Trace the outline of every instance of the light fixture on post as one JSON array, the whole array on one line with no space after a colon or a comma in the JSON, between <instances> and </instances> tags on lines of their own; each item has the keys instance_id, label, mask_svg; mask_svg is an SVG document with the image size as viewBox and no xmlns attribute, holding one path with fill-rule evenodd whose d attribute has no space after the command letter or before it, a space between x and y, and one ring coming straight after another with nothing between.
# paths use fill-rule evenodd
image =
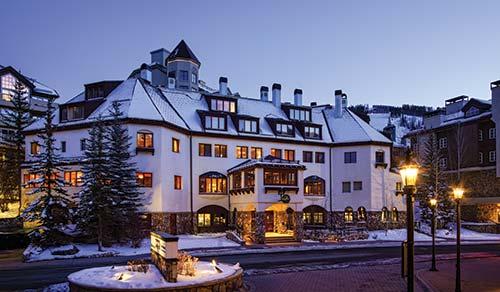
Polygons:
<instances>
[{"instance_id":1,"label":"light fixture on post","mask_svg":"<svg viewBox=\"0 0 500 292\"><path fill-rule=\"evenodd\" d=\"M411 152L408 148L405 161L404 161L399 170L401 176L403 188L403 193L406 197L407 230L407 274L408 272L407 281L407 292L414 292L414 225L413 202L413 198L416 191L416 184L419 167L417 163L412 158Z\"/></svg>"},{"instance_id":2,"label":"light fixture on post","mask_svg":"<svg viewBox=\"0 0 500 292\"><path fill-rule=\"evenodd\" d=\"M431 224L432 242L432 262L431 266L430 271L438 271L436 267L436 259L435 242L436 222L436 218L437 199L433 198L429 200L432 212Z\"/></svg>"},{"instance_id":3,"label":"light fixture on post","mask_svg":"<svg viewBox=\"0 0 500 292\"><path fill-rule=\"evenodd\" d=\"M460 203L463 198L464 189L460 187L454 187L453 190L453 194L456 204L456 227L457 231L456 240L456 284L455 291L460 292L461 290L461 247L460 243L461 237L461 214Z\"/></svg>"}]
</instances>

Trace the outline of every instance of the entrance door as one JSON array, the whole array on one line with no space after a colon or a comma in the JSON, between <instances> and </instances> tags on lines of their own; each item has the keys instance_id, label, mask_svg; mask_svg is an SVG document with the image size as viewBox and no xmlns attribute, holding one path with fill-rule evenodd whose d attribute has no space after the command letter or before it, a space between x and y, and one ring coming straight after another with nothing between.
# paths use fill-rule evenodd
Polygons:
<instances>
[{"instance_id":1,"label":"entrance door","mask_svg":"<svg viewBox=\"0 0 500 292\"><path fill-rule=\"evenodd\" d=\"M264 220L265 226L265 231L268 232L274 232L274 211L265 211L265 216Z\"/></svg>"}]
</instances>

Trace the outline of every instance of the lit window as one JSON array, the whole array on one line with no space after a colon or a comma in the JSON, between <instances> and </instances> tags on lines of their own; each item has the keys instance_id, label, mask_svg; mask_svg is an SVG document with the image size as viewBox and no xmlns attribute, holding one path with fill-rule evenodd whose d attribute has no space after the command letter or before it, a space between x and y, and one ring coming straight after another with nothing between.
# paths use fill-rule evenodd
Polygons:
<instances>
[{"instance_id":1,"label":"lit window","mask_svg":"<svg viewBox=\"0 0 500 292\"><path fill-rule=\"evenodd\" d=\"M40 175L38 174L31 173L27 173L23 175L23 183L24 183L26 188L33 188L38 187L41 185L38 183L31 182L40 178Z\"/></svg>"},{"instance_id":2,"label":"lit window","mask_svg":"<svg viewBox=\"0 0 500 292\"><path fill-rule=\"evenodd\" d=\"M81 171L65 171L64 174L64 179L67 184L74 187L77 186L81 186L83 182L82 178L83 174Z\"/></svg>"},{"instance_id":3,"label":"lit window","mask_svg":"<svg viewBox=\"0 0 500 292\"><path fill-rule=\"evenodd\" d=\"M349 164L358 162L357 161L357 152L345 152L344 155L344 163Z\"/></svg>"},{"instance_id":4,"label":"lit window","mask_svg":"<svg viewBox=\"0 0 500 292\"><path fill-rule=\"evenodd\" d=\"M271 151L271 156L275 157L276 158L281 158L282 156L282 150L280 149L272 148Z\"/></svg>"},{"instance_id":5,"label":"lit window","mask_svg":"<svg viewBox=\"0 0 500 292\"><path fill-rule=\"evenodd\" d=\"M309 151L303 151L303 162L305 162L309 163L313 162L313 152Z\"/></svg>"},{"instance_id":6,"label":"lit window","mask_svg":"<svg viewBox=\"0 0 500 292\"><path fill-rule=\"evenodd\" d=\"M295 159L295 151L293 150L285 149L284 151L284 155L283 159L290 161L294 161Z\"/></svg>"},{"instance_id":7,"label":"lit window","mask_svg":"<svg viewBox=\"0 0 500 292\"><path fill-rule=\"evenodd\" d=\"M182 188L182 177L180 176L175 175L174 178L174 189L177 190L181 190Z\"/></svg>"},{"instance_id":8,"label":"lit window","mask_svg":"<svg viewBox=\"0 0 500 292\"><path fill-rule=\"evenodd\" d=\"M31 142L30 145L30 151L31 155L38 155L40 152L40 144L39 146L38 142Z\"/></svg>"},{"instance_id":9,"label":"lit window","mask_svg":"<svg viewBox=\"0 0 500 292\"><path fill-rule=\"evenodd\" d=\"M383 222L387 222L389 218L389 212L387 208L385 207L382 208L381 217L381 221Z\"/></svg>"},{"instance_id":10,"label":"lit window","mask_svg":"<svg viewBox=\"0 0 500 292\"><path fill-rule=\"evenodd\" d=\"M236 146L236 158L239 159L247 159L248 157L248 147L246 146Z\"/></svg>"},{"instance_id":11,"label":"lit window","mask_svg":"<svg viewBox=\"0 0 500 292\"><path fill-rule=\"evenodd\" d=\"M342 182L342 193L350 193L351 191L351 182Z\"/></svg>"},{"instance_id":12,"label":"lit window","mask_svg":"<svg viewBox=\"0 0 500 292\"><path fill-rule=\"evenodd\" d=\"M392 210L391 215L391 219L393 222L397 222L399 217L398 215L398 211L396 207L393 207Z\"/></svg>"},{"instance_id":13,"label":"lit window","mask_svg":"<svg viewBox=\"0 0 500 292\"><path fill-rule=\"evenodd\" d=\"M296 186L297 184L297 172L296 170L282 169L265 169L264 172L264 184L267 185L281 185Z\"/></svg>"},{"instance_id":14,"label":"lit window","mask_svg":"<svg viewBox=\"0 0 500 292\"><path fill-rule=\"evenodd\" d=\"M199 178L199 192L201 193L205 193L224 194L226 191L226 177L219 173L211 172L201 175Z\"/></svg>"},{"instance_id":15,"label":"lit window","mask_svg":"<svg viewBox=\"0 0 500 292\"><path fill-rule=\"evenodd\" d=\"M251 158L254 159L258 159L262 158L262 148L260 147L251 147Z\"/></svg>"},{"instance_id":16,"label":"lit window","mask_svg":"<svg viewBox=\"0 0 500 292\"><path fill-rule=\"evenodd\" d=\"M326 211L325 209L321 207L316 205L312 205L307 207L303 209L303 220L305 225L324 225L325 223Z\"/></svg>"},{"instance_id":17,"label":"lit window","mask_svg":"<svg viewBox=\"0 0 500 292\"><path fill-rule=\"evenodd\" d=\"M210 103L210 107L212 111L219 111L235 113L236 111L236 102L234 101L227 100L221 99L217 99L213 98Z\"/></svg>"},{"instance_id":18,"label":"lit window","mask_svg":"<svg viewBox=\"0 0 500 292\"><path fill-rule=\"evenodd\" d=\"M214 155L215 157L226 158L227 156L227 145L217 144L215 144L214 149Z\"/></svg>"},{"instance_id":19,"label":"lit window","mask_svg":"<svg viewBox=\"0 0 500 292\"><path fill-rule=\"evenodd\" d=\"M255 175L253 170L248 170L250 171L245 171L244 176L244 183L245 187L253 187L255 184Z\"/></svg>"},{"instance_id":20,"label":"lit window","mask_svg":"<svg viewBox=\"0 0 500 292\"><path fill-rule=\"evenodd\" d=\"M207 227L211 226L211 214L207 213L203 213L201 214L197 214L197 219L198 217L197 224L200 227Z\"/></svg>"},{"instance_id":21,"label":"lit window","mask_svg":"<svg viewBox=\"0 0 500 292\"><path fill-rule=\"evenodd\" d=\"M353 211L352 207L346 207L344 213L344 221L347 223L352 223L353 221Z\"/></svg>"},{"instance_id":22,"label":"lit window","mask_svg":"<svg viewBox=\"0 0 500 292\"><path fill-rule=\"evenodd\" d=\"M240 189L242 184L241 185L242 176L242 172L237 172L232 175L232 189Z\"/></svg>"},{"instance_id":23,"label":"lit window","mask_svg":"<svg viewBox=\"0 0 500 292\"><path fill-rule=\"evenodd\" d=\"M149 132L138 132L137 135L137 147L140 148L153 148L153 134Z\"/></svg>"},{"instance_id":24,"label":"lit window","mask_svg":"<svg viewBox=\"0 0 500 292\"><path fill-rule=\"evenodd\" d=\"M16 78L10 74L8 74L1 77L1 79L2 99L6 101L12 101L13 91L15 91Z\"/></svg>"},{"instance_id":25,"label":"lit window","mask_svg":"<svg viewBox=\"0 0 500 292\"><path fill-rule=\"evenodd\" d=\"M324 179L321 178L316 176L311 176L304 179L304 194L307 195L325 195L325 183Z\"/></svg>"},{"instance_id":26,"label":"lit window","mask_svg":"<svg viewBox=\"0 0 500 292\"><path fill-rule=\"evenodd\" d=\"M211 151L211 144L204 144L200 143L199 146L199 156L205 156L209 157L212 156Z\"/></svg>"},{"instance_id":27,"label":"lit window","mask_svg":"<svg viewBox=\"0 0 500 292\"><path fill-rule=\"evenodd\" d=\"M136 178L137 184L141 187L152 187L152 173L144 172L137 172L136 174Z\"/></svg>"},{"instance_id":28,"label":"lit window","mask_svg":"<svg viewBox=\"0 0 500 292\"><path fill-rule=\"evenodd\" d=\"M367 216L366 212L366 208L361 206L361 207L358 208L358 212L357 213L359 222L360 221L366 221L366 216Z\"/></svg>"},{"instance_id":29,"label":"lit window","mask_svg":"<svg viewBox=\"0 0 500 292\"><path fill-rule=\"evenodd\" d=\"M172 152L177 153L181 152L180 151L180 140L176 138L172 138Z\"/></svg>"}]
</instances>

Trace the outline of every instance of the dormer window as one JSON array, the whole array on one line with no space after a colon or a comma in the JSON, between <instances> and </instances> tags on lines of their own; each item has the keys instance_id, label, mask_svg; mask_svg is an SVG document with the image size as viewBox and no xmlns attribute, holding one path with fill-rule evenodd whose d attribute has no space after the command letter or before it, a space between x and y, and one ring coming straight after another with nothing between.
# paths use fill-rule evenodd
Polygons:
<instances>
[{"instance_id":1,"label":"dormer window","mask_svg":"<svg viewBox=\"0 0 500 292\"><path fill-rule=\"evenodd\" d=\"M213 111L221 111L235 113L236 111L236 101L233 101L221 99L212 98L210 103L212 112Z\"/></svg>"},{"instance_id":2,"label":"dormer window","mask_svg":"<svg viewBox=\"0 0 500 292\"><path fill-rule=\"evenodd\" d=\"M310 110L304 109L295 109L291 108L289 111L289 118L293 120L306 121L310 121Z\"/></svg>"},{"instance_id":3,"label":"dormer window","mask_svg":"<svg viewBox=\"0 0 500 292\"><path fill-rule=\"evenodd\" d=\"M206 129L219 130L226 130L226 118L223 116L212 116L208 115L206 116L205 117L205 127Z\"/></svg>"},{"instance_id":4,"label":"dormer window","mask_svg":"<svg viewBox=\"0 0 500 292\"><path fill-rule=\"evenodd\" d=\"M79 120L84 118L84 107L80 105L78 106L70 106L62 107L61 110L61 121L66 121Z\"/></svg>"},{"instance_id":5,"label":"dormer window","mask_svg":"<svg viewBox=\"0 0 500 292\"><path fill-rule=\"evenodd\" d=\"M479 109L475 107L471 107L466 113L465 116L468 117L478 115L480 113Z\"/></svg>"},{"instance_id":6,"label":"dormer window","mask_svg":"<svg viewBox=\"0 0 500 292\"><path fill-rule=\"evenodd\" d=\"M281 123L276 123L275 126L275 128L277 135L292 136L293 134L293 129L294 131L293 125L289 124Z\"/></svg>"},{"instance_id":7,"label":"dormer window","mask_svg":"<svg viewBox=\"0 0 500 292\"><path fill-rule=\"evenodd\" d=\"M310 126L305 126L304 129L304 134L305 138L314 139L320 139L321 137L321 129L320 127Z\"/></svg>"},{"instance_id":8,"label":"dormer window","mask_svg":"<svg viewBox=\"0 0 500 292\"><path fill-rule=\"evenodd\" d=\"M241 119L239 121L239 132L254 133L258 133L258 124L257 120Z\"/></svg>"}]
</instances>

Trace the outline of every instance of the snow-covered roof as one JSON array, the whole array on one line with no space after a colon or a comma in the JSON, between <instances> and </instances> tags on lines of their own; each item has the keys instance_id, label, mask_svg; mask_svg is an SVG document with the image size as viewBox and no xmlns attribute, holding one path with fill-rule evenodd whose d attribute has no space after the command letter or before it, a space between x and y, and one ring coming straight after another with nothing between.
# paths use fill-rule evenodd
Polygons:
<instances>
[{"instance_id":1,"label":"snow-covered roof","mask_svg":"<svg viewBox=\"0 0 500 292\"><path fill-rule=\"evenodd\" d=\"M343 109L341 117L336 117L334 107L325 107L324 110L332 136L334 143L348 143L365 142L388 143L393 143L391 141L348 109Z\"/></svg>"},{"instance_id":2,"label":"snow-covered roof","mask_svg":"<svg viewBox=\"0 0 500 292\"><path fill-rule=\"evenodd\" d=\"M25 78L33 87L33 93L36 93L44 95L58 96L58 94L56 90L48 86L34 78L27 76L26 75L21 73L17 70L14 68L9 66L7 67L0 65L0 70L4 69L8 70L11 69L21 76Z\"/></svg>"},{"instance_id":3,"label":"snow-covered roof","mask_svg":"<svg viewBox=\"0 0 500 292\"><path fill-rule=\"evenodd\" d=\"M137 76L132 76L115 88L93 112L86 119L60 123L60 125L73 125L91 122L100 116L105 119L109 118L109 113L113 102L119 101L124 117L134 119L165 122L188 131L203 133L221 134L242 137L255 137L279 139L285 141L324 143L373 142L391 143L392 142L350 111L344 110L343 118L335 118L332 107L311 107L311 122L322 126L322 140L304 138L296 128L294 137L277 136L266 119L277 119L290 121L285 113L281 108L274 106L272 102L258 99L243 97L236 97L238 104L238 116L250 116L259 119L259 133L255 134L239 132L232 118L227 118L227 131L208 130L203 127L199 112L205 112L210 111L203 92L186 91L155 87ZM83 92L66 102L69 103L78 102L86 100ZM43 122L39 121L30 126L26 131L37 130L43 128ZM59 114L56 112L54 122L59 125Z\"/></svg>"},{"instance_id":4,"label":"snow-covered roof","mask_svg":"<svg viewBox=\"0 0 500 292\"><path fill-rule=\"evenodd\" d=\"M227 170L228 174L239 171L245 169L253 168L258 167L267 167L286 168L301 169L305 169L305 166L301 164L297 161L292 161L286 160L269 155L259 159L249 159Z\"/></svg>"}]
</instances>

